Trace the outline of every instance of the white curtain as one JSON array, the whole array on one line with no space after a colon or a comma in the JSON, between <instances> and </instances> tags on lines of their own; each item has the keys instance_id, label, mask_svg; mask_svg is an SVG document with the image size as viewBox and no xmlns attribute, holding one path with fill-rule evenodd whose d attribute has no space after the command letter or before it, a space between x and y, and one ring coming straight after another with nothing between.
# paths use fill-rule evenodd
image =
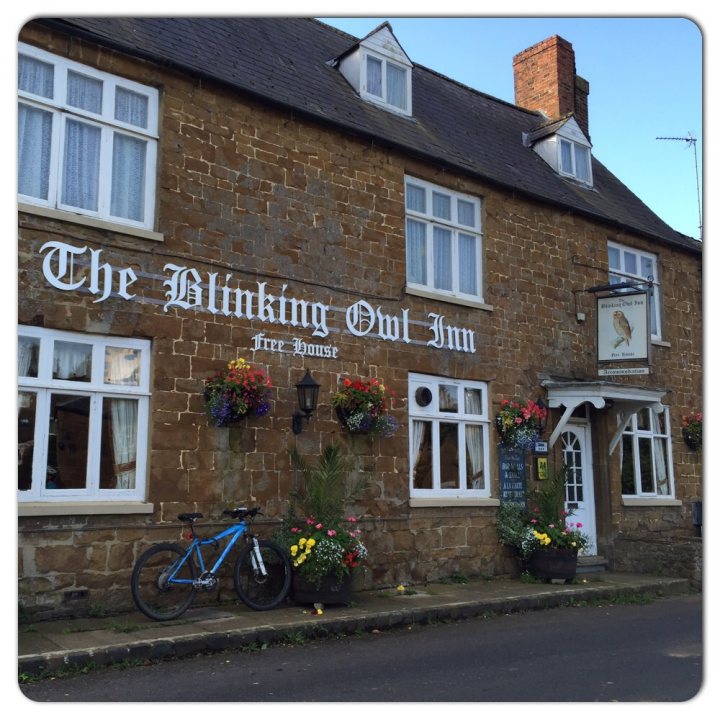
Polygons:
<instances>
[{"instance_id":1,"label":"white curtain","mask_svg":"<svg viewBox=\"0 0 720 720\"><path fill-rule=\"evenodd\" d=\"M452 256L451 235L450 231L444 228L433 227L433 250L434 272L434 287L438 289L452 290Z\"/></svg>"},{"instance_id":2,"label":"white curtain","mask_svg":"<svg viewBox=\"0 0 720 720\"><path fill-rule=\"evenodd\" d=\"M366 81L367 87L367 92L378 97L382 97L382 63L371 57L367 57L367 77Z\"/></svg>"},{"instance_id":3,"label":"white curtain","mask_svg":"<svg viewBox=\"0 0 720 720\"><path fill-rule=\"evenodd\" d=\"M461 292L473 295L478 294L477 283L477 239L473 236L459 233L459 288Z\"/></svg>"},{"instance_id":4,"label":"white curtain","mask_svg":"<svg viewBox=\"0 0 720 720\"><path fill-rule=\"evenodd\" d=\"M138 400L112 398L105 401L110 403L112 425L112 436L114 456L114 463L116 467L116 489L131 489L135 487L137 440ZM132 465L133 467L122 467Z\"/></svg>"},{"instance_id":5,"label":"white curtain","mask_svg":"<svg viewBox=\"0 0 720 720\"><path fill-rule=\"evenodd\" d=\"M53 374L53 379L89 381L91 372L92 347L76 343L60 342L56 341L54 345Z\"/></svg>"},{"instance_id":6,"label":"white curtain","mask_svg":"<svg viewBox=\"0 0 720 720\"><path fill-rule=\"evenodd\" d=\"M408 219L406 225L406 231L408 278L410 282L427 285L426 239L426 224Z\"/></svg>"},{"instance_id":7,"label":"white curtain","mask_svg":"<svg viewBox=\"0 0 720 720\"><path fill-rule=\"evenodd\" d=\"M412 424L412 470L413 486L415 486L415 482L417 470L417 465L425 439L426 427L430 428L430 422L414 420Z\"/></svg>"},{"instance_id":8,"label":"white curtain","mask_svg":"<svg viewBox=\"0 0 720 720\"><path fill-rule=\"evenodd\" d=\"M100 80L69 71L67 75L67 104L99 115L102 114L102 106L103 84Z\"/></svg>"},{"instance_id":9,"label":"white curtain","mask_svg":"<svg viewBox=\"0 0 720 720\"><path fill-rule=\"evenodd\" d=\"M572 146L569 142L561 140L560 143L561 156L560 158L562 171L570 174L573 172L572 157Z\"/></svg>"},{"instance_id":10,"label":"white curtain","mask_svg":"<svg viewBox=\"0 0 720 720\"><path fill-rule=\"evenodd\" d=\"M138 350L116 347L107 347L105 353L105 358L104 381L109 384L124 385L132 385L137 386L139 383L139 366L140 354Z\"/></svg>"},{"instance_id":11,"label":"white curtain","mask_svg":"<svg viewBox=\"0 0 720 720\"><path fill-rule=\"evenodd\" d=\"M406 109L406 71L389 63L387 65L387 103L396 107Z\"/></svg>"},{"instance_id":12,"label":"white curtain","mask_svg":"<svg viewBox=\"0 0 720 720\"><path fill-rule=\"evenodd\" d=\"M21 195L48 200L49 186L49 176L52 130L52 113L20 103L18 115L18 191Z\"/></svg>"},{"instance_id":13,"label":"white curtain","mask_svg":"<svg viewBox=\"0 0 720 720\"><path fill-rule=\"evenodd\" d=\"M127 123L142 128L147 128L148 124L148 97L144 95L130 91L117 86L115 94L115 118L119 121Z\"/></svg>"},{"instance_id":14,"label":"white curtain","mask_svg":"<svg viewBox=\"0 0 720 720\"><path fill-rule=\"evenodd\" d=\"M653 450L655 465L655 472L656 490L659 495L669 495L670 491L665 452L666 439L663 437L653 437ZM660 424L660 420L658 414L651 410L650 414L653 434L657 435L663 432Z\"/></svg>"},{"instance_id":15,"label":"white curtain","mask_svg":"<svg viewBox=\"0 0 720 720\"><path fill-rule=\"evenodd\" d=\"M113 133L113 150L111 212L113 216L140 221L144 220L145 176L145 169L147 145L145 141L119 133Z\"/></svg>"},{"instance_id":16,"label":"white curtain","mask_svg":"<svg viewBox=\"0 0 720 720\"><path fill-rule=\"evenodd\" d=\"M99 170L101 131L99 127L67 119L65 131L64 166L62 192L62 203L71 206L93 211L98 211Z\"/></svg>"},{"instance_id":17,"label":"white curtain","mask_svg":"<svg viewBox=\"0 0 720 720\"><path fill-rule=\"evenodd\" d=\"M483 475L484 466L483 459L483 439L482 427L478 425L469 425L465 424L465 432L466 444L470 468L470 477L467 479L468 489L483 489L485 485Z\"/></svg>"},{"instance_id":18,"label":"white curtain","mask_svg":"<svg viewBox=\"0 0 720 720\"><path fill-rule=\"evenodd\" d=\"M34 339L24 337L20 337L18 343L18 375L21 377L27 377L31 367L33 358L36 354L38 349L38 341Z\"/></svg>"}]
</instances>

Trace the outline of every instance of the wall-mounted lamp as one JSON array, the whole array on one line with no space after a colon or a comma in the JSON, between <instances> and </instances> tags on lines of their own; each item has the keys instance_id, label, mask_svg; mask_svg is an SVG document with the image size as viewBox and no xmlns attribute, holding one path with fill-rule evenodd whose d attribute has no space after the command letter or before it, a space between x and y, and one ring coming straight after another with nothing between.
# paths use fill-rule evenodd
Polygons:
<instances>
[{"instance_id":1,"label":"wall-mounted lamp","mask_svg":"<svg viewBox=\"0 0 720 720\"><path fill-rule=\"evenodd\" d=\"M295 434L301 433L303 420L307 424L310 417L317 407L318 394L320 386L312 377L309 371L306 372L305 376L296 386L300 411L296 411L292 417L292 429Z\"/></svg>"}]
</instances>

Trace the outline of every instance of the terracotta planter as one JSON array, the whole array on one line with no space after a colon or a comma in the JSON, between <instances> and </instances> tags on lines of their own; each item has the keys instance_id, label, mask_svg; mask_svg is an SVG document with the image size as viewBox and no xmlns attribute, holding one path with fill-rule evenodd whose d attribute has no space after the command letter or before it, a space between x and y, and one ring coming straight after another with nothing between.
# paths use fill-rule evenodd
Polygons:
<instances>
[{"instance_id":1,"label":"terracotta planter","mask_svg":"<svg viewBox=\"0 0 720 720\"><path fill-rule=\"evenodd\" d=\"M291 591L293 600L300 604L310 604L321 603L325 605L347 605L351 602L352 586L352 575L348 574L339 579L334 575L328 576L321 581L319 587L298 574L294 572Z\"/></svg>"},{"instance_id":2,"label":"terracotta planter","mask_svg":"<svg viewBox=\"0 0 720 720\"><path fill-rule=\"evenodd\" d=\"M540 579L547 580L559 579L566 580L574 578L577 572L577 550L569 548L542 548L534 551L524 564L524 569L532 575Z\"/></svg>"}]
</instances>

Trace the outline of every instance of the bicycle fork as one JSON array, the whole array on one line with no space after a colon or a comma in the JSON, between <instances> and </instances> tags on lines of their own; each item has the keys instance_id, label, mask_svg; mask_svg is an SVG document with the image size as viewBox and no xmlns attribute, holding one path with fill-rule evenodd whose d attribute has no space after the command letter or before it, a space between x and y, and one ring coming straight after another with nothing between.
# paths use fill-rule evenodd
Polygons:
<instances>
[{"instance_id":1,"label":"bicycle fork","mask_svg":"<svg viewBox=\"0 0 720 720\"><path fill-rule=\"evenodd\" d=\"M253 535L252 540L251 562L254 573L256 577L265 578L267 577L267 573L260 548L257 538Z\"/></svg>"}]
</instances>

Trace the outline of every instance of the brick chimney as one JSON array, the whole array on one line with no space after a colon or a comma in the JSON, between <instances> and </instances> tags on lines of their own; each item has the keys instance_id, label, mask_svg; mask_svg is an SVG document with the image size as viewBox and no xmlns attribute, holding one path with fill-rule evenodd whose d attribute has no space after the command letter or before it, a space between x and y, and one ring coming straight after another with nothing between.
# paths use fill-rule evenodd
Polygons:
<instances>
[{"instance_id":1,"label":"brick chimney","mask_svg":"<svg viewBox=\"0 0 720 720\"><path fill-rule=\"evenodd\" d=\"M559 36L555 35L517 54L513 59L515 98L516 105L532 111L540 111L551 120L556 120L570 113L574 113L575 118L583 132L589 137L588 101L589 83L575 74L575 55L571 44Z\"/></svg>"}]
</instances>

